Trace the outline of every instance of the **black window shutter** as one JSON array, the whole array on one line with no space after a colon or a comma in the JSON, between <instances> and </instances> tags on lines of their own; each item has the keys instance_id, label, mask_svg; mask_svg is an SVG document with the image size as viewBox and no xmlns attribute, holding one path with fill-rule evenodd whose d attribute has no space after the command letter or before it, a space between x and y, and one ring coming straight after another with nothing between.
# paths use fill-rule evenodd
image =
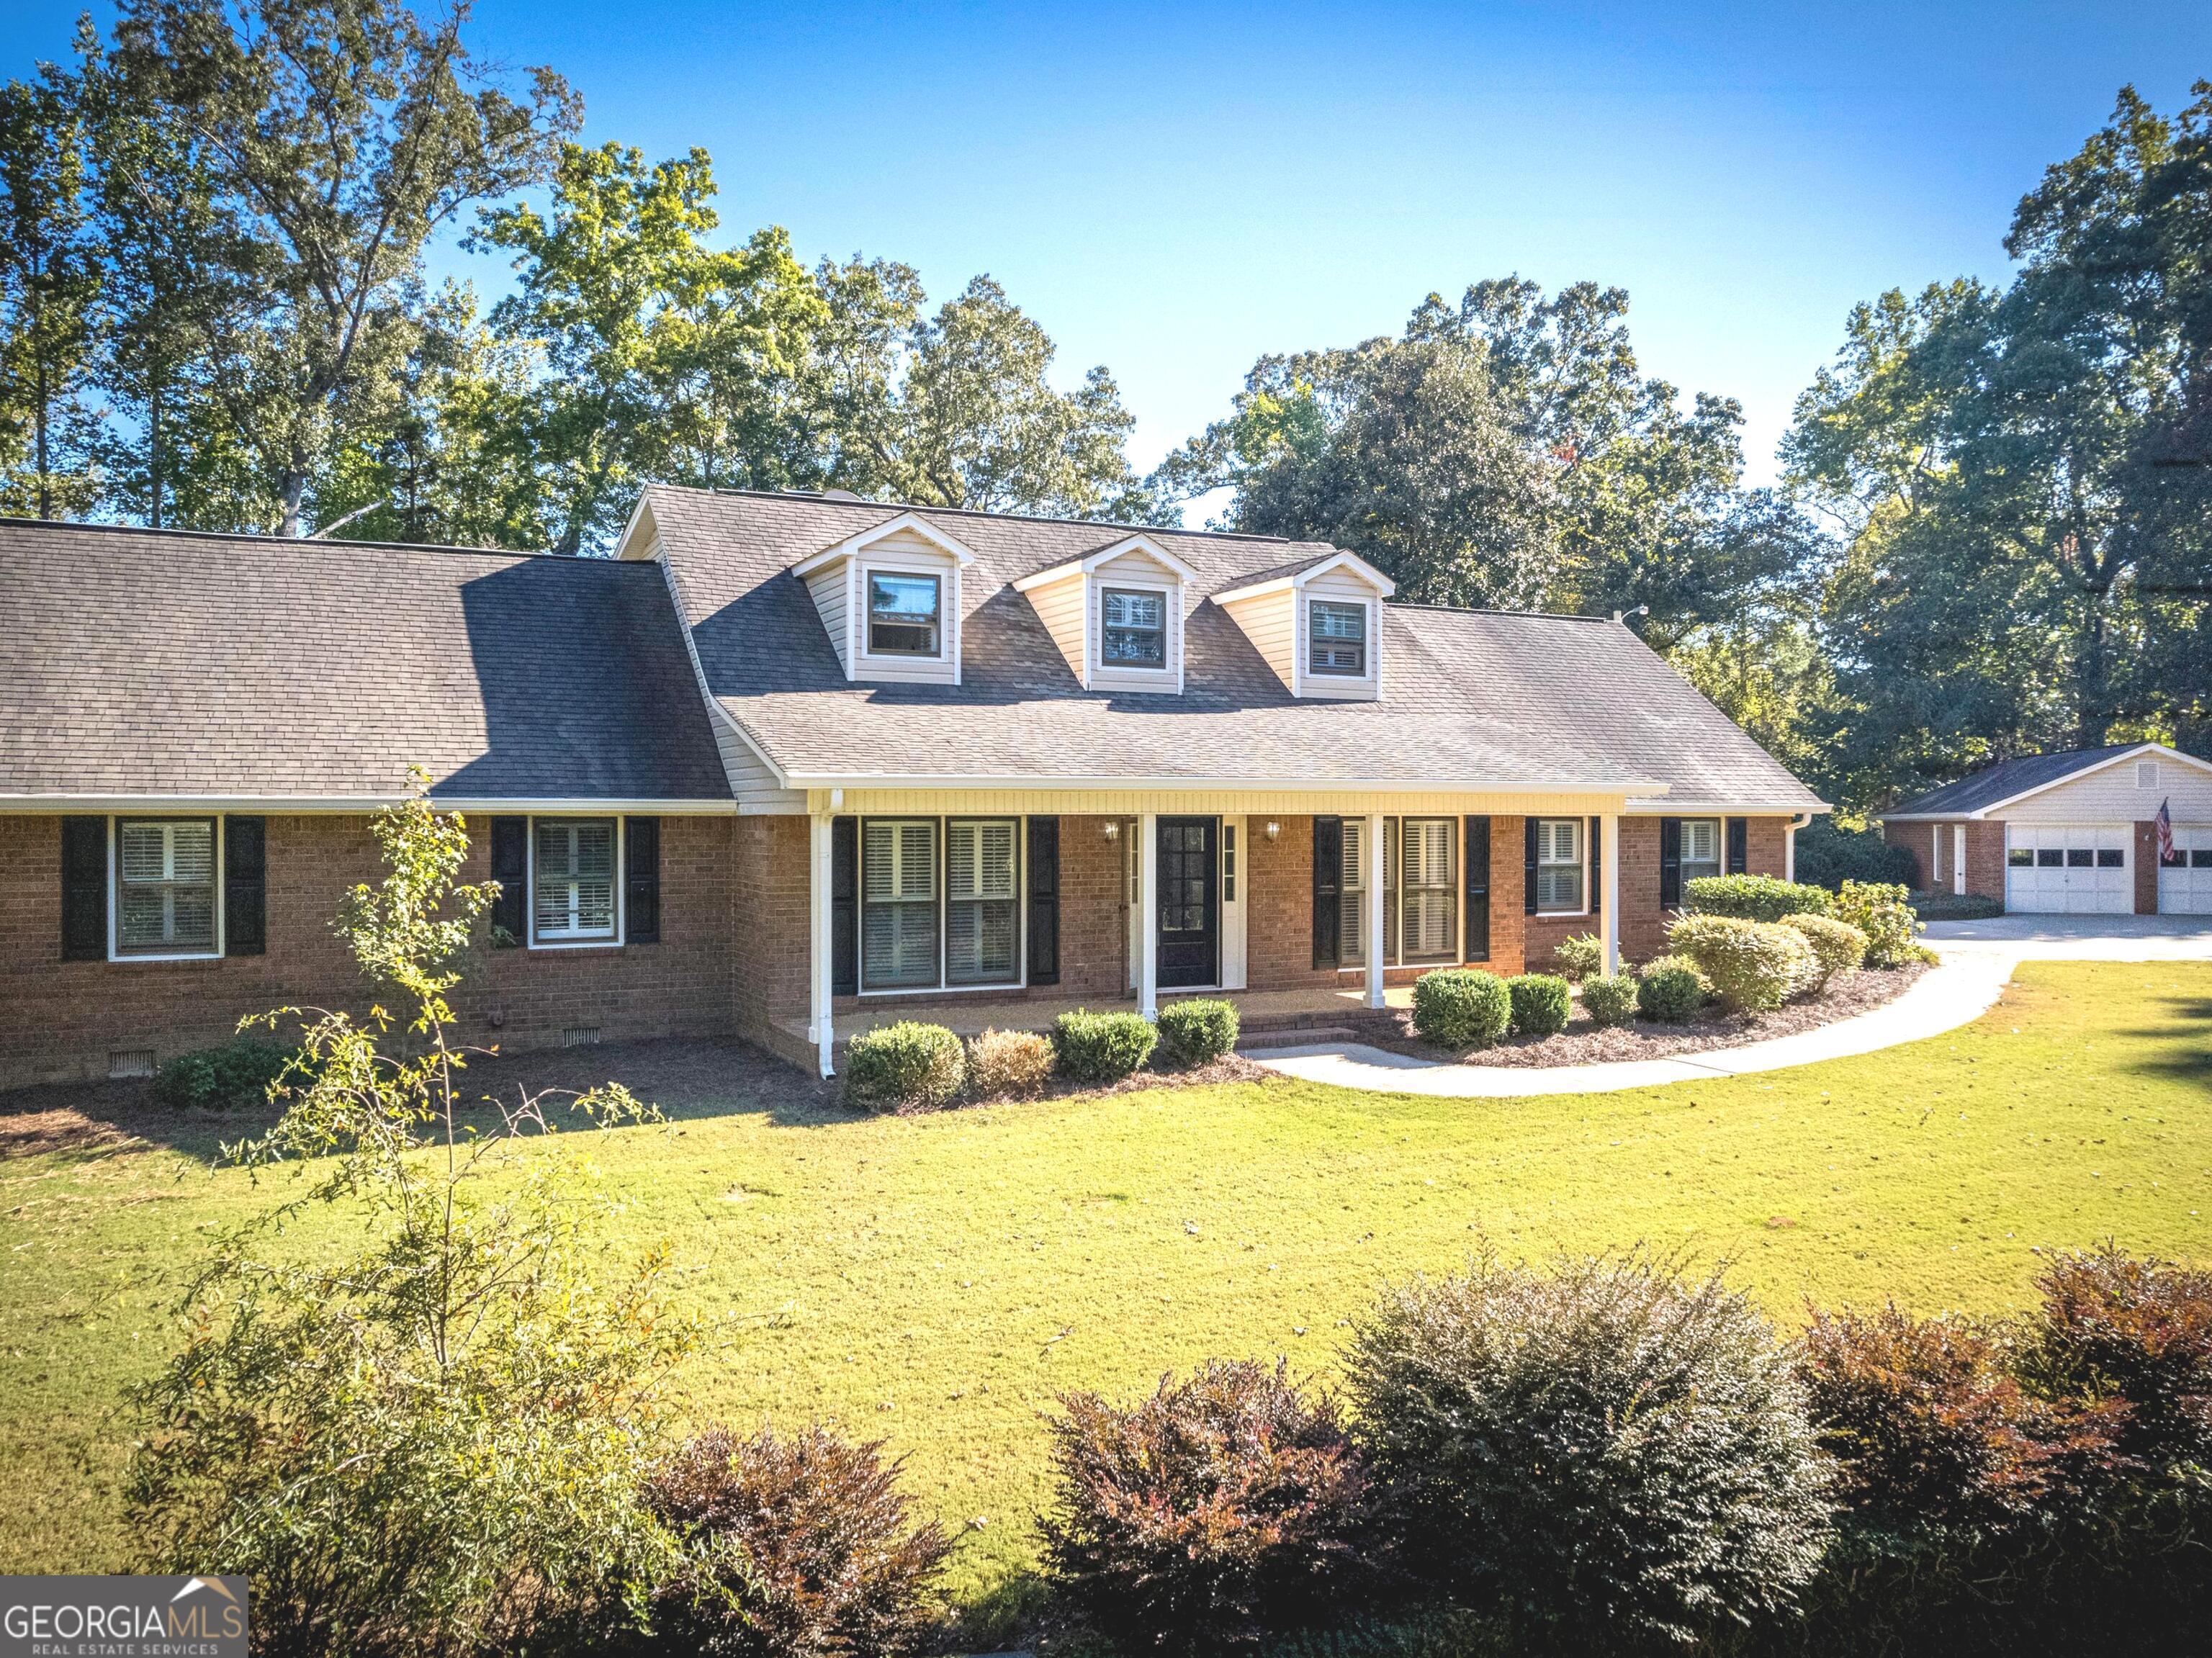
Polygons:
<instances>
[{"instance_id":1,"label":"black window shutter","mask_svg":"<svg viewBox=\"0 0 2212 1658\"><path fill-rule=\"evenodd\" d=\"M629 817L624 823L625 939L629 944L659 943L661 936L660 872L660 819L656 817Z\"/></svg>"},{"instance_id":2,"label":"black window shutter","mask_svg":"<svg viewBox=\"0 0 2212 1658\"><path fill-rule=\"evenodd\" d=\"M831 990L833 995L857 995L859 989L859 896L860 888L858 818L851 815L834 817L831 825Z\"/></svg>"},{"instance_id":3,"label":"black window shutter","mask_svg":"<svg viewBox=\"0 0 2212 1658\"><path fill-rule=\"evenodd\" d=\"M501 892L491 908L494 948L515 948L526 944L528 908L527 877L528 819L520 816L495 816L490 819L491 876L501 884Z\"/></svg>"},{"instance_id":4,"label":"black window shutter","mask_svg":"<svg viewBox=\"0 0 2212 1658\"><path fill-rule=\"evenodd\" d=\"M1036 815L1027 819L1027 983L1035 986L1053 986L1060 982L1059 937L1059 817Z\"/></svg>"},{"instance_id":5,"label":"black window shutter","mask_svg":"<svg viewBox=\"0 0 2212 1658\"><path fill-rule=\"evenodd\" d=\"M1683 902L1681 872L1681 837L1682 820L1678 817L1663 817L1659 821L1660 872L1660 903L1662 910L1680 909Z\"/></svg>"},{"instance_id":6,"label":"black window shutter","mask_svg":"<svg viewBox=\"0 0 2212 1658\"><path fill-rule=\"evenodd\" d=\"M1486 816L1468 816L1464 821L1463 847L1463 874L1465 921L1464 961L1479 962L1490 960L1490 879L1491 819Z\"/></svg>"},{"instance_id":7,"label":"black window shutter","mask_svg":"<svg viewBox=\"0 0 2212 1658\"><path fill-rule=\"evenodd\" d=\"M1726 820L1727 849L1727 873L1739 875L1747 872L1747 819L1741 817L1730 817Z\"/></svg>"},{"instance_id":8,"label":"black window shutter","mask_svg":"<svg viewBox=\"0 0 2212 1658\"><path fill-rule=\"evenodd\" d=\"M69 816L60 819L61 840L62 960L99 960L106 957L108 944L108 853L107 819L95 816Z\"/></svg>"},{"instance_id":9,"label":"black window shutter","mask_svg":"<svg viewBox=\"0 0 2212 1658\"><path fill-rule=\"evenodd\" d=\"M265 818L260 817L226 816L223 825L225 895L224 950L230 957L261 956L266 952Z\"/></svg>"},{"instance_id":10,"label":"black window shutter","mask_svg":"<svg viewBox=\"0 0 2212 1658\"><path fill-rule=\"evenodd\" d=\"M1601 914L1603 887L1601 861L1602 854L1601 819L1592 816L1588 821L1589 853L1587 863L1590 889L1588 907L1589 914L1594 916Z\"/></svg>"},{"instance_id":11,"label":"black window shutter","mask_svg":"<svg viewBox=\"0 0 2212 1658\"><path fill-rule=\"evenodd\" d=\"M1316 969L1334 969L1341 966L1341 891L1343 851L1343 823L1340 816L1317 816L1313 818L1312 931L1312 966Z\"/></svg>"},{"instance_id":12,"label":"black window shutter","mask_svg":"<svg viewBox=\"0 0 2212 1658\"><path fill-rule=\"evenodd\" d=\"M1524 819L1524 907L1526 914L1534 914L1538 908L1538 819Z\"/></svg>"}]
</instances>

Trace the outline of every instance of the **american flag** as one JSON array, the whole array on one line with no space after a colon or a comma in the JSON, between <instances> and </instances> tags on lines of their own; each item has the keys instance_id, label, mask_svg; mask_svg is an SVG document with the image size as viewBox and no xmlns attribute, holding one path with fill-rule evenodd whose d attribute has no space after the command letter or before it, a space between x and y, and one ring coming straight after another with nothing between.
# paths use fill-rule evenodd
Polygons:
<instances>
[{"instance_id":1,"label":"american flag","mask_svg":"<svg viewBox=\"0 0 2212 1658\"><path fill-rule=\"evenodd\" d=\"M2162 799L2160 809L2154 821L2160 862L2163 865L2170 865L2177 860L2168 799Z\"/></svg>"}]
</instances>

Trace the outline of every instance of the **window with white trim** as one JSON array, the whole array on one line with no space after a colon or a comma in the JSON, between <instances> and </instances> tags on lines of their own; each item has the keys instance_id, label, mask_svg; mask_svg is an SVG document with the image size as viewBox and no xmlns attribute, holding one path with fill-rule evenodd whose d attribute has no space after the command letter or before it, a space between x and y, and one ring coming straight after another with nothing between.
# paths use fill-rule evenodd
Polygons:
<instances>
[{"instance_id":1,"label":"window with white trim","mask_svg":"<svg viewBox=\"0 0 2212 1658\"><path fill-rule=\"evenodd\" d=\"M1309 657L1307 670L1310 674L1359 677L1367 674L1367 607L1364 604L1316 599L1309 602Z\"/></svg>"},{"instance_id":2,"label":"window with white trim","mask_svg":"<svg viewBox=\"0 0 2212 1658\"><path fill-rule=\"evenodd\" d=\"M866 574L867 650L870 654L939 659L942 654L940 619L942 585L939 576L927 574L874 570Z\"/></svg>"},{"instance_id":3,"label":"window with white trim","mask_svg":"<svg viewBox=\"0 0 2212 1658\"><path fill-rule=\"evenodd\" d=\"M611 943L617 939L618 915L617 872L619 856L619 823L615 818L538 818L533 821L532 918L534 944Z\"/></svg>"},{"instance_id":4,"label":"window with white trim","mask_svg":"<svg viewBox=\"0 0 2212 1658\"><path fill-rule=\"evenodd\" d=\"M948 985L1011 984L1018 977L1019 906L1017 884L1017 819L961 820L954 818L945 825L945 978Z\"/></svg>"},{"instance_id":5,"label":"window with white trim","mask_svg":"<svg viewBox=\"0 0 2212 1658\"><path fill-rule=\"evenodd\" d=\"M1721 821L1717 818L1687 818L1680 820L1680 870L1681 882L1719 875L1723 873Z\"/></svg>"},{"instance_id":6,"label":"window with white trim","mask_svg":"<svg viewBox=\"0 0 2212 1658\"><path fill-rule=\"evenodd\" d=\"M1152 590L1107 587L1101 591L1101 666L1164 671L1167 665L1167 600L1165 593Z\"/></svg>"},{"instance_id":7,"label":"window with white trim","mask_svg":"<svg viewBox=\"0 0 2212 1658\"><path fill-rule=\"evenodd\" d=\"M118 819L116 828L117 913L115 946L118 956L213 956L217 950L216 829L214 818L153 819Z\"/></svg>"},{"instance_id":8,"label":"window with white trim","mask_svg":"<svg viewBox=\"0 0 2212 1658\"><path fill-rule=\"evenodd\" d=\"M1584 825L1579 818L1538 820L1535 825L1537 853L1536 880L1536 902L1539 913L1580 913L1585 908L1583 849Z\"/></svg>"},{"instance_id":9,"label":"window with white trim","mask_svg":"<svg viewBox=\"0 0 2212 1658\"><path fill-rule=\"evenodd\" d=\"M934 987L940 982L937 822L933 819L868 819L864 823L861 850L863 889L861 984L863 989Z\"/></svg>"},{"instance_id":10,"label":"window with white trim","mask_svg":"<svg viewBox=\"0 0 2212 1658\"><path fill-rule=\"evenodd\" d=\"M1384 818L1383 949L1385 966L1451 963L1459 960L1456 820L1451 818L1407 819ZM1364 819L1347 817L1341 821L1343 857L1340 886L1339 962L1344 967L1364 966L1368 896Z\"/></svg>"}]
</instances>

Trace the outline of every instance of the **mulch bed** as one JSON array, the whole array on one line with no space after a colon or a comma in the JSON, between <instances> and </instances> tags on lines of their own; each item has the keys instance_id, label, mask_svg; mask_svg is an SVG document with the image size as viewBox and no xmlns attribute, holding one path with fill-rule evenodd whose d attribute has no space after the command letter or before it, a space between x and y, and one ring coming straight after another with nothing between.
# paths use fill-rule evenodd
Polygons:
<instances>
[{"instance_id":1,"label":"mulch bed","mask_svg":"<svg viewBox=\"0 0 2212 1658\"><path fill-rule=\"evenodd\" d=\"M1433 1060L1454 1060L1492 1066L1531 1068L1654 1059L1696 1051L1734 1048L1809 1030L1869 1011L1893 999L1928 969L1917 962L1896 969L1863 970L1836 982L1826 994L1759 1015L1712 1013L1677 1025L1638 1021L1627 1027L1601 1028L1592 1022L1577 999L1571 1005L1567 1029L1549 1038L1510 1037L1491 1048L1453 1050L1426 1042L1413 1033L1409 1011L1361 1010L1344 1021L1359 1042L1389 1051Z\"/></svg>"}]
</instances>

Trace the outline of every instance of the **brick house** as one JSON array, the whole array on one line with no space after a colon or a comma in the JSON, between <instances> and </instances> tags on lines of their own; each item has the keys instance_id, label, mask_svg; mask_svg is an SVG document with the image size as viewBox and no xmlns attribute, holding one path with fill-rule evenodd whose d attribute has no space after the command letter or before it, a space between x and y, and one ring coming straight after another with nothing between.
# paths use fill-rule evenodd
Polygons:
<instances>
[{"instance_id":1,"label":"brick house","mask_svg":"<svg viewBox=\"0 0 2212 1658\"><path fill-rule=\"evenodd\" d=\"M495 925L456 1005L475 1036L513 1046L660 1035L739 1035L827 1074L836 1040L866 1021L986 1005L1009 1017L1190 992L1314 992L1381 1004L1386 987L1445 964L1516 973L1583 932L1631 960L1656 953L1684 881L1703 872L1789 872L1793 831L1823 804L1616 621L1402 605L1382 572L1327 544L873 504L851 497L652 488L610 560L14 522L0 524L0 1084L131 1072L227 1035L240 1015L283 1003L356 1005L363 988L329 926L342 891L376 872L368 814L398 796L410 763L430 770L434 801L469 817L472 878L502 881Z\"/></svg>"},{"instance_id":2,"label":"brick house","mask_svg":"<svg viewBox=\"0 0 2212 1658\"><path fill-rule=\"evenodd\" d=\"M1883 838L1913 858L1917 889L2001 901L2010 914L2212 914L2212 762L2158 743L2140 743L2025 756L1992 765L1900 805L1883 817ZM2156 830L2160 811L2166 813L2172 844L2162 851Z\"/></svg>"}]
</instances>

